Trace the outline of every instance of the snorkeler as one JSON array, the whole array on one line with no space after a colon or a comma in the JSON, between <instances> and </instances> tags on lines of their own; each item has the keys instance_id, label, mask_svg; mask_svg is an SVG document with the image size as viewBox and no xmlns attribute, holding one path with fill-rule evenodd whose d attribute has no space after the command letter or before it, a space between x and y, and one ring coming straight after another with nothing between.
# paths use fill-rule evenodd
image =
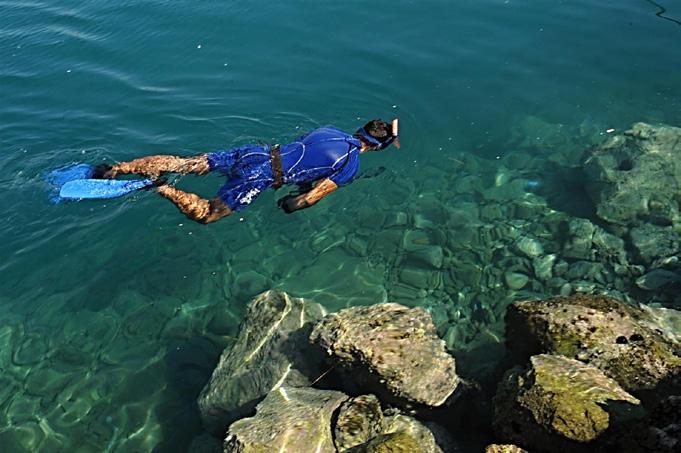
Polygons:
<instances>
[{"instance_id":1,"label":"snorkeler","mask_svg":"<svg viewBox=\"0 0 681 453\"><path fill-rule=\"evenodd\" d=\"M103 165L98 166L96 178L113 178L120 174L139 174L157 178L164 173L197 174L201 175L216 170L227 176L228 180L220 189L217 197L211 200L204 199L195 194L183 191L167 184L161 178L155 189L159 194L172 202L190 219L204 224L214 222L239 210L250 204L260 193L269 188L277 189L286 184L296 184L302 193L284 196L277 204L287 213L310 207L339 187L350 183L357 173L359 166L358 158L360 153L385 149L392 143L399 149L397 118L390 123L376 119L369 122L351 135L331 126L322 127L312 131L293 142L283 145L248 145L224 151L219 151L186 158L168 155L149 156L111 166Z\"/></svg>"}]
</instances>

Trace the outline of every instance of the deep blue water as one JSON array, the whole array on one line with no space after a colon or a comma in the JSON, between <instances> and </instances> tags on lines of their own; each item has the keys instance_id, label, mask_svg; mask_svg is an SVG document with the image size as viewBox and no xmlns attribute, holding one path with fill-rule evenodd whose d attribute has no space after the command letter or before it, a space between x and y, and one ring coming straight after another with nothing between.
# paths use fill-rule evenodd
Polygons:
<instances>
[{"instance_id":1,"label":"deep blue water","mask_svg":"<svg viewBox=\"0 0 681 453\"><path fill-rule=\"evenodd\" d=\"M390 212L393 180L381 177L354 183L310 210L287 216L277 209L271 192L262 196L247 211L209 226L192 225L167 202L149 191L113 201L50 205L42 179L47 170L71 162L119 162L150 153L190 155L256 141L282 142L316 126L330 123L351 131L373 116L401 118L402 148L362 158L363 170L383 166L414 190L428 185L429 172L458 151L491 159L512 150L518 122L529 115L576 128L583 124L622 130L637 120L681 125L681 24L681 4L663 0L667 19L655 15L659 8L646 0L612 2L499 0L334 2L158 1L0 1L0 451L137 451L182 449L200 428L193 402L222 347L227 345L251 295L275 285L334 307L383 301L390 290L381 273L361 259L352 260L332 247L353 233L359 205ZM183 178L178 184L212 197L220 183L219 177Z\"/></svg>"}]
</instances>

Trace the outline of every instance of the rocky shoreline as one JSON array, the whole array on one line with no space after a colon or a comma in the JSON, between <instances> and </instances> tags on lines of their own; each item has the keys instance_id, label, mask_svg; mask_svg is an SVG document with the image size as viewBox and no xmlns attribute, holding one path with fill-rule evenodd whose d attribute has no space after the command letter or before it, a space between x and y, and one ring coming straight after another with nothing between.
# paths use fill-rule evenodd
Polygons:
<instances>
[{"instance_id":1,"label":"rocky shoreline","mask_svg":"<svg viewBox=\"0 0 681 453\"><path fill-rule=\"evenodd\" d=\"M681 397L681 345L678 332L667 332L656 311L665 310L665 316L681 323L681 312L635 306L603 296L579 295L513 303L506 316L507 352L501 368L507 369L495 386L476 383L455 373L456 359L446 351L444 342L437 337L434 324L425 310L391 303L349 308L320 318L303 318L302 313L319 311L316 304L270 290L253 300L235 345L243 344L255 331L260 334L254 351L226 350L199 400L205 426L212 432L196 438L189 451L259 452L264 451L371 452L470 452L477 442L489 443L488 451L596 451L673 452L681 448L681 427L678 410ZM455 433L461 431L462 417L471 413L471 405L493 407L485 422L490 424L490 438L458 440ZM247 363L253 371L247 389L237 377ZM298 322L294 325L284 322L293 313ZM272 357L282 358L272 367ZM262 316L260 311L281 316ZM237 413L246 416L235 421ZM234 392L235 385L245 392Z\"/></svg>"},{"instance_id":2,"label":"rocky shoreline","mask_svg":"<svg viewBox=\"0 0 681 453\"><path fill-rule=\"evenodd\" d=\"M392 283L386 299L366 307L350 307L327 315L321 306L274 290L260 295L250 305L234 347L225 352L198 402L208 432L196 439L189 451L382 451L480 451L488 444L487 451L598 451L669 452L681 450L681 357L679 300L681 232L678 203L681 181L675 157L681 150L681 129L640 123L577 156L554 154L555 166L545 169L541 179L531 157L517 152L489 174L474 157L462 154L455 159L464 174L442 190L457 199L458 209L446 209L431 199L414 218L399 212L380 220L367 212L358 222L380 223L386 231L367 240L350 236L342 246L359 255L381 254L393 244L402 251L384 272ZM569 211L589 208L570 206L564 193L567 184L585 191L593 202L589 216L569 215ZM561 150L571 146L549 123L530 122L534 133L544 127L542 147L559 137ZM458 438L471 422L482 428L474 440ZM412 223L414 227L390 240L390 232ZM433 302L422 309L411 302L426 297ZM486 204L477 206L475 197L484 197Z\"/></svg>"}]
</instances>

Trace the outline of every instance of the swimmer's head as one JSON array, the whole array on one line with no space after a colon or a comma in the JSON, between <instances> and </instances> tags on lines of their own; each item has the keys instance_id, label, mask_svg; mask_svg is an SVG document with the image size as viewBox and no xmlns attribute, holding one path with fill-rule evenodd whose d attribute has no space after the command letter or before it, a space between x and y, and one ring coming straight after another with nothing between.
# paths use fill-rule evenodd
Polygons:
<instances>
[{"instance_id":1,"label":"swimmer's head","mask_svg":"<svg viewBox=\"0 0 681 453\"><path fill-rule=\"evenodd\" d=\"M368 146L371 150L381 150L387 148L390 144L394 144L398 149L400 146L398 136L398 120L394 119L391 123L388 123L379 119L374 119L365 124L362 128L358 129L355 135Z\"/></svg>"}]
</instances>

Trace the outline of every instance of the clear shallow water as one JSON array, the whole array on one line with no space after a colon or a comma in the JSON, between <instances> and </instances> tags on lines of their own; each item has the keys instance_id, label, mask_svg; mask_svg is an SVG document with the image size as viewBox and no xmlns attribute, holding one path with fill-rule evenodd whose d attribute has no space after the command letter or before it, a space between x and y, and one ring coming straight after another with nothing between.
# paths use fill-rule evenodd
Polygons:
<instances>
[{"instance_id":1,"label":"clear shallow water","mask_svg":"<svg viewBox=\"0 0 681 453\"><path fill-rule=\"evenodd\" d=\"M681 26L654 15L659 9L649 2L536 2L473 0L405 2L259 2L0 2L0 234L0 450L89 451L182 451L200 426L193 403L222 348L229 343L248 299L261 290L276 286L321 302L331 308L411 297L412 304L432 304L452 291L444 282L436 292L397 289L389 274L401 265L401 252L388 237L410 227L382 230L379 225L406 199L410 216L435 211L433 199L447 206L447 166L462 152L493 159L512 152L517 141L518 123L530 115L577 130L582 125L623 129L636 120L681 125L681 53L677 52ZM151 153L193 154L259 140L284 142L317 125L331 123L351 131L372 116L401 117L404 148L362 158L363 171L386 166L384 175L354 183L308 211L287 216L277 210L270 192L242 214L206 227L190 224L166 202L150 192L104 203L47 204L42 176L46 170L72 161L120 161ZM220 178L185 178L178 184L209 196L218 189ZM681 7L669 3L665 16L681 19Z\"/></svg>"}]
</instances>

